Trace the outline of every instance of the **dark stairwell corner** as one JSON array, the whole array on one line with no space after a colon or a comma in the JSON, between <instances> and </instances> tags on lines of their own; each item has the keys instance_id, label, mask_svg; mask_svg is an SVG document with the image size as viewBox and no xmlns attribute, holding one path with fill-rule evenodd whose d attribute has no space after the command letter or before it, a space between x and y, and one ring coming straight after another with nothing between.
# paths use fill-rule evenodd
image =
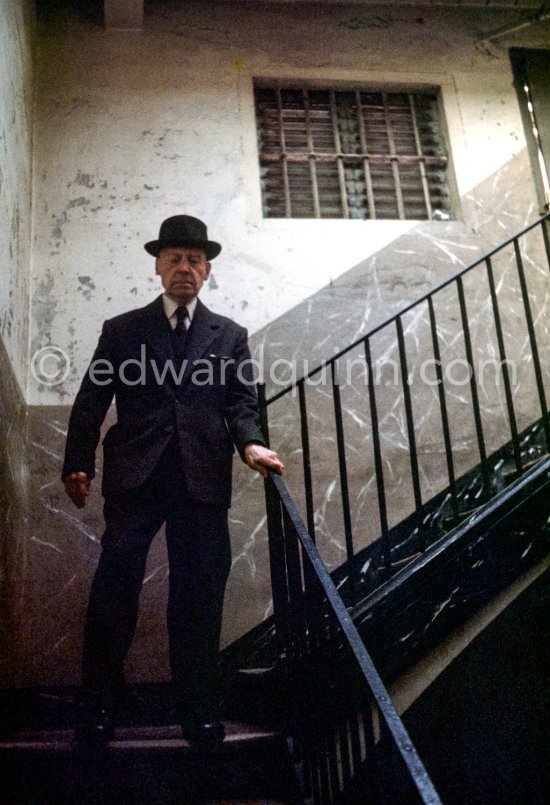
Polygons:
<instances>
[{"instance_id":1,"label":"dark stairwell corner","mask_svg":"<svg viewBox=\"0 0 550 805\"><path fill-rule=\"evenodd\" d=\"M550 656L548 642L550 615L550 570L547 569L503 611L447 667L405 713L403 720L445 805L521 805L541 805L550 801L549 702Z\"/></svg>"}]
</instances>

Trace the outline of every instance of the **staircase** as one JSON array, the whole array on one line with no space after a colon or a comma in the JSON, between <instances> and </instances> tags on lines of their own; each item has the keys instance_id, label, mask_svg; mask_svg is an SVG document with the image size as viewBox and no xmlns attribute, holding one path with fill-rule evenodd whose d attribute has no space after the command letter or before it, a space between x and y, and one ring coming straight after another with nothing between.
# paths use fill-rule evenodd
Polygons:
<instances>
[{"instance_id":1,"label":"staircase","mask_svg":"<svg viewBox=\"0 0 550 805\"><path fill-rule=\"evenodd\" d=\"M360 789L365 801L435 801L436 793L423 787L422 772L409 767L402 787L385 778L382 789L368 790L368 780L383 780L384 766L397 767L381 755L392 743L386 728L377 735L372 680L363 690L353 674L348 641L326 610L328 584L321 593L309 577L313 554L335 566L331 578L375 667L387 682L394 680L525 571L549 554L550 432L547 397L548 333L543 302L532 291L533 275L550 274L549 213L355 341L301 379L282 390L259 389L264 432L277 427L277 450L301 457L301 468L291 467L286 479L307 526L278 478L268 482L266 489L275 617L253 636L258 658L274 645L280 666L287 668L295 721L291 730L302 756L306 790L314 802L351 801ZM370 753L359 753L350 773L345 758L354 731L369 724ZM393 385L375 380L379 360L395 365L397 380ZM468 368L468 377L457 394L447 370L458 363ZM333 481L320 458L328 443L335 448L338 461ZM492 384L484 385L482 357L492 356L499 373ZM397 736L393 734L393 758L405 751ZM344 562L335 561L333 544L343 544ZM434 373L418 382L428 362ZM433 444L435 432L442 450L421 448ZM355 365L362 355L361 365L350 374L346 361Z\"/></svg>"},{"instance_id":2,"label":"staircase","mask_svg":"<svg viewBox=\"0 0 550 805\"><path fill-rule=\"evenodd\" d=\"M341 351L298 382L268 396L265 386L258 389L264 430L268 439L277 406L284 406L284 432L292 451L277 443L283 455L299 455L301 464L288 472L291 495L280 477L267 478L266 489L274 615L224 651L226 740L220 750L204 756L180 738L172 716L169 694L160 686L133 690L114 739L101 754L83 755L72 741L74 691L6 692L4 728L0 737L0 785L11 803L287 803L441 803L439 796L385 687L548 553L550 474L550 426L546 388L546 333L534 301L527 269L550 271L550 215L546 215ZM335 445L338 477L329 486L338 505L318 528L319 493L328 483L316 460L318 441ZM498 356L499 381L488 391L479 378L477 351ZM395 361L399 381L395 390L376 382L377 351ZM455 395L445 370L460 358L472 369L465 388ZM440 787L441 775L425 736L413 718L405 720L429 759ZM470 291L487 288L485 318L473 324ZM389 418L401 424L399 455L389 455L385 431ZM514 310L513 340L505 322L502 294L512 292L522 311ZM409 380L426 359L434 370L428 392ZM341 384L342 361L360 353L364 368ZM359 431L349 405L350 395L362 401L368 411ZM423 455L423 440L437 431L441 456ZM327 529L343 544L344 561L334 561ZM330 381L322 388L310 382L326 369ZM509 357L521 367L518 383Z\"/></svg>"}]
</instances>

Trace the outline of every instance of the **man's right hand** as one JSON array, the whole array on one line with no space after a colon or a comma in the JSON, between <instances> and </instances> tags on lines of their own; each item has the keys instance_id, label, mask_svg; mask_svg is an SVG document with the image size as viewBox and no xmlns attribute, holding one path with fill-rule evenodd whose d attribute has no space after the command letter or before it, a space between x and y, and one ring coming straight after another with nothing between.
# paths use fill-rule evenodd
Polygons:
<instances>
[{"instance_id":1,"label":"man's right hand","mask_svg":"<svg viewBox=\"0 0 550 805\"><path fill-rule=\"evenodd\" d=\"M77 508L83 508L86 503L86 497L88 496L90 487L90 480L86 472L74 472L66 476L64 480L65 490L68 495Z\"/></svg>"}]
</instances>

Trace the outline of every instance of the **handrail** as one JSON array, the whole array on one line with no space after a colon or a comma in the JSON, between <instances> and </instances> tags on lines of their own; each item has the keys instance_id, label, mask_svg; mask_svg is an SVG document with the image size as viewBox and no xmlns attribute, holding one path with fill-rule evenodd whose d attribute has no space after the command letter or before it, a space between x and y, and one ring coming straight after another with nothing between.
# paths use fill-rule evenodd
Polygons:
<instances>
[{"instance_id":1,"label":"handrail","mask_svg":"<svg viewBox=\"0 0 550 805\"><path fill-rule=\"evenodd\" d=\"M303 576L298 582L298 587L293 588L292 576L296 585L296 574L293 561L299 563L298 552L287 544L278 551L272 549L272 563L286 562L283 572L273 574L286 580L285 588L279 600L274 600L275 619L279 624L282 635L289 634L296 625L290 626L288 622L281 624L282 610L291 619L293 613L301 610L293 596L302 604L310 589L307 579L311 578L310 569L321 586L323 595L335 618L344 641L349 647L376 706L393 744L397 750L420 802L426 805L439 805L441 801L429 776L386 689L333 581L281 477L270 471L270 476L266 481L266 494L272 514L278 503L282 506L282 521L287 518L293 535L300 544ZM303 641L308 637L310 641L315 625L302 623L304 633L297 639ZM283 641L283 648L290 664L293 650ZM271 539L277 539L272 532L278 527L271 518ZM282 592L276 582L274 588L274 599ZM288 527L282 539L288 541Z\"/></svg>"},{"instance_id":2,"label":"handrail","mask_svg":"<svg viewBox=\"0 0 550 805\"><path fill-rule=\"evenodd\" d=\"M543 215L536 220L471 263L439 284L423 295L401 309L397 313L383 321L374 328L360 337L331 357L320 364L301 378L285 387L270 397L266 397L265 404L269 405L281 398L328 366L332 365L340 358L358 346L389 325L395 322L419 304L428 300L437 293L454 282L479 265L485 262L507 246L516 242L521 237L545 221L550 220L550 212ZM543 233L547 254L550 262L550 240L543 226Z\"/></svg>"}]
</instances>

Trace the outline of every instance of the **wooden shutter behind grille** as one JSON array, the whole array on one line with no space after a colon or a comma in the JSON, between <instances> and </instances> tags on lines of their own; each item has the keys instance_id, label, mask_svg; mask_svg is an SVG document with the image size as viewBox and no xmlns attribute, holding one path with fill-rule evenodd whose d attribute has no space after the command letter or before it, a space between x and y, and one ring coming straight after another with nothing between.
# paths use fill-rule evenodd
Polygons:
<instances>
[{"instance_id":1,"label":"wooden shutter behind grille","mask_svg":"<svg viewBox=\"0 0 550 805\"><path fill-rule=\"evenodd\" d=\"M434 209L449 214L450 198L447 183L447 159L439 130L436 97L432 94L420 93L322 90L257 86L255 93L264 217L418 219L432 218Z\"/></svg>"}]
</instances>

